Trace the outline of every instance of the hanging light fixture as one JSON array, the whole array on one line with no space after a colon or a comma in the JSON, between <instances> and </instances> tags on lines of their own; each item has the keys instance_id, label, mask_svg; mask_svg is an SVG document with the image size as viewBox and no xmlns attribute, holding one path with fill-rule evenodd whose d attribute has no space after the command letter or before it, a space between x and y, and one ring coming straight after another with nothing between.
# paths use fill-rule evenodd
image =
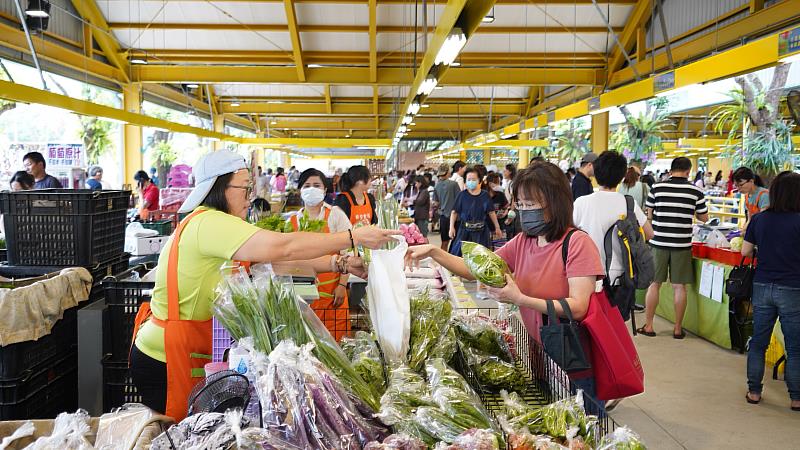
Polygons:
<instances>
[{"instance_id":1,"label":"hanging light fixture","mask_svg":"<svg viewBox=\"0 0 800 450\"><path fill-rule=\"evenodd\" d=\"M439 50L436 56L434 64L439 64L450 65L456 58L465 45L467 41L466 35L464 33L461 28L455 27L452 30Z\"/></svg>"},{"instance_id":2,"label":"hanging light fixture","mask_svg":"<svg viewBox=\"0 0 800 450\"><path fill-rule=\"evenodd\" d=\"M495 20L495 10L494 6L493 6L490 12L486 14L487 15L482 18L482 23L493 23Z\"/></svg>"},{"instance_id":3,"label":"hanging light fixture","mask_svg":"<svg viewBox=\"0 0 800 450\"><path fill-rule=\"evenodd\" d=\"M421 107L420 103L419 103L415 101L409 105L408 109L407 114L412 116L416 115L419 111Z\"/></svg>"},{"instance_id":4,"label":"hanging light fixture","mask_svg":"<svg viewBox=\"0 0 800 450\"><path fill-rule=\"evenodd\" d=\"M412 122L413 118L412 116L408 115L406 115L402 120L402 124L405 125L406 125Z\"/></svg>"},{"instance_id":5,"label":"hanging light fixture","mask_svg":"<svg viewBox=\"0 0 800 450\"><path fill-rule=\"evenodd\" d=\"M37 18L49 18L50 5L50 1L46 0L29 0L28 5L25 11L25 14L30 17Z\"/></svg>"},{"instance_id":6,"label":"hanging light fixture","mask_svg":"<svg viewBox=\"0 0 800 450\"><path fill-rule=\"evenodd\" d=\"M435 76L429 75L421 84L418 90L417 95L429 95L434 90L438 83L438 81Z\"/></svg>"}]
</instances>

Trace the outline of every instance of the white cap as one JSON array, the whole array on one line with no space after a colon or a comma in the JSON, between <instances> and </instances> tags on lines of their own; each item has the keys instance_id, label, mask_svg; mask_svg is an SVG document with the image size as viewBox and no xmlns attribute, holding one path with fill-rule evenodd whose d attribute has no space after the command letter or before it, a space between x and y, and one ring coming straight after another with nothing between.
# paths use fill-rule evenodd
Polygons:
<instances>
[{"instance_id":1,"label":"white cap","mask_svg":"<svg viewBox=\"0 0 800 450\"><path fill-rule=\"evenodd\" d=\"M179 209L178 213L187 213L192 211L200 205L205 199L219 176L225 175L231 173L247 168L247 163L243 157L229 150L218 150L204 155L193 168L193 175L195 182L195 187Z\"/></svg>"}]
</instances>

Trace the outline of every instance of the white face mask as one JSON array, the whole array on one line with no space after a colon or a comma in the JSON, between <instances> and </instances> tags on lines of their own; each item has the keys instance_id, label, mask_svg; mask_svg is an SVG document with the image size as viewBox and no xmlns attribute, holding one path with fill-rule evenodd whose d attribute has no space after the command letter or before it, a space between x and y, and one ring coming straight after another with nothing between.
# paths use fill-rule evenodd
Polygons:
<instances>
[{"instance_id":1,"label":"white face mask","mask_svg":"<svg viewBox=\"0 0 800 450\"><path fill-rule=\"evenodd\" d=\"M324 199L325 193L322 189L314 187L307 187L301 189L301 196L303 203L307 206L315 206L321 203Z\"/></svg>"}]
</instances>

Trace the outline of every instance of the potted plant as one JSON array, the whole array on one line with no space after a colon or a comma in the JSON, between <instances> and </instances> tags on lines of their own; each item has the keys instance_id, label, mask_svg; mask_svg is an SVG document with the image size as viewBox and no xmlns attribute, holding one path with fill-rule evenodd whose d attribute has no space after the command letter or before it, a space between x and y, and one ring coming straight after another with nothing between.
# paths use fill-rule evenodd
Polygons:
<instances>
[{"instance_id":1,"label":"potted plant","mask_svg":"<svg viewBox=\"0 0 800 450\"><path fill-rule=\"evenodd\" d=\"M625 105L618 107L625 118L625 123L617 128L611 139L611 147L619 151L629 160L630 164L635 165L643 169L646 165L654 162L656 158L656 152L663 151L663 134L666 128L673 124L669 118L668 99L663 97L657 97L647 101L645 111L634 116Z\"/></svg>"},{"instance_id":2,"label":"potted plant","mask_svg":"<svg viewBox=\"0 0 800 450\"><path fill-rule=\"evenodd\" d=\"M719 106L713 110L711 116L716 132L727 136L725 147L727 156L733 159L734 167L748 167L758 174L768 183L780 172L788 168L791 164L793 148L791 137L791 123L781 118L780 109L781 95L787 80L791 64L783 64L775 67L769 88L765 88L760 79L754 73L734 78L738 86L726 94L732 99L731 103Z\"/></svg>"},{"instance_id":3,"label":"potted plant","mask_svg":"<svg viewBox=\"0 0 800 450\"><path fill-rule=\"evenodd\" d=\"M555 128L555 132L559 157L572 165L576 161L580 160L584 154L590 151L590 130L584 127L582 122L576 120L570 119L558 124Z\"/></svg>"}]
</instances>

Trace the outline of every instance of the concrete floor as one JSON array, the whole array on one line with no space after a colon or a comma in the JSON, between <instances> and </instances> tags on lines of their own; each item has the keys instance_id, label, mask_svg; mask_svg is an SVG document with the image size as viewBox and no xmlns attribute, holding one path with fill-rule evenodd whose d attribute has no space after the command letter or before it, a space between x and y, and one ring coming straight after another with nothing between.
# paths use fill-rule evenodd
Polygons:
<instances>
[{"instance_id":1,"label":"concrete floor","mask_svg":"<svg viewBox=\"0 0 800 450\"><path fill-rule=\"evenodd\" d=\"M683 341L671 339L672 323L656 317L655 328L659 335L654 338L639 336L634 338L645 370L646 390L644 394L623 401L611 415L618 422L626 425L641 435L648 448L661 450L684 449L729 449L800 448L800 412L791 412L785 383L771 379L771 369L766 370L763 401L758 405L751 405L745 402L746 382L746 355L726 350L688 333Z\"/></svg>"},{"instance_id":2,"label":"concrete floor","mask_svg":"<svg viewBox=\"0 0 800 450\"><path fill-rule=\"evenodd\" d=\"M791 411L785 383L771 379L771 367L765 370L765 385L761 405L751 405L745 402L746 384L746 355L724 349L687 332L687 337L682 341L671 338L672 323L656 316L655 329L659 334L654 338L639 336L633 338L645 370L646 388L645 393L621 402L611 415L620 425L626 425L639 434L650 450L782 449L800 449L800 412ZM432 245L439 245L438 233L429 236ZM474 291L474 283L465 283L469 292ZM644 323L644 316L640 314L636 323Z\"/></svg>"}]
</instances>

